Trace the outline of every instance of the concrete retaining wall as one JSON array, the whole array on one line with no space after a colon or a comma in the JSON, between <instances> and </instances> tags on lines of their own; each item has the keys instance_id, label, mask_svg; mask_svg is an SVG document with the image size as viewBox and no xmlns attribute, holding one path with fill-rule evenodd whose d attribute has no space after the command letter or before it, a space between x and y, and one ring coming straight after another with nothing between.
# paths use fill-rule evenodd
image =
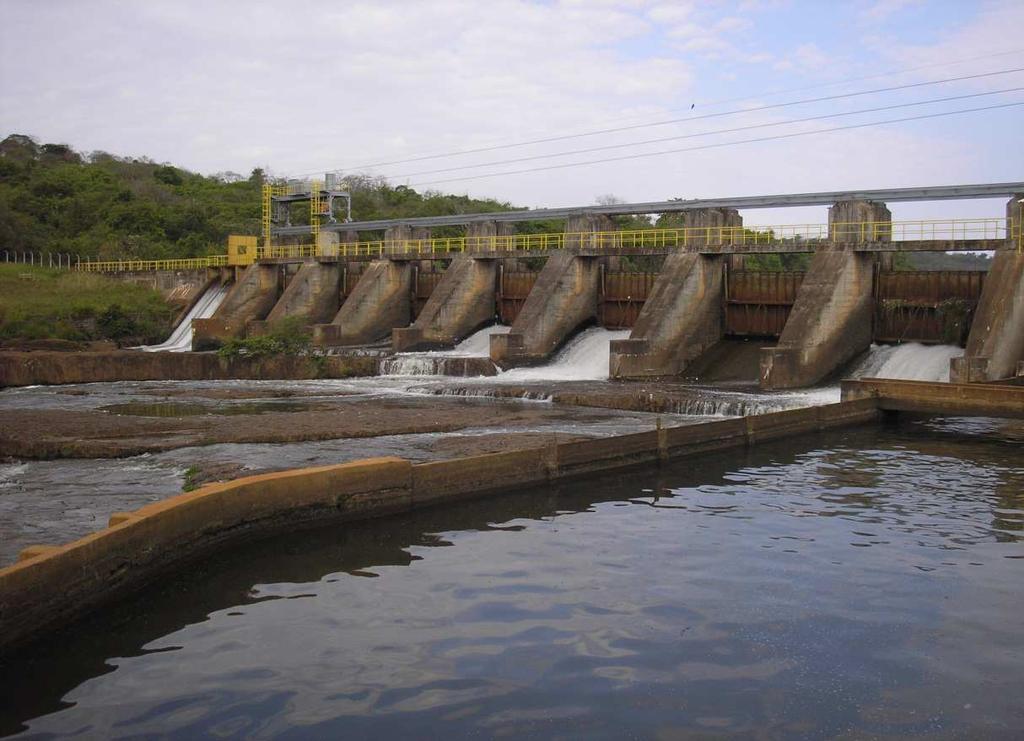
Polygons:
<instances>
[{"instance_id":1,"label":"concrete retaining wall","mask_svg":"<svg viewBox=\"0 0 1024 741\"><path fill-rule=\"evenodd\" d=\"M205 268L191 270L131 271L108 273L109 277L125 282L146 286L160 292L169 303L176 304L191 303L201 295L203 288L216 275L216 271Z\"/></svg>"},{"instance_id":2,"label":"concrete retaining wall","mask_svg":"<svg viewBox=\"0 0 1024 741\"><path fill-rule=\"evenodd\" d=\"M879 413L872 398L831 405L617 437L553 445L535 449L415 465L394 457L249 477L206 487L128 512L113 514L108 528L63 546L37 546L24 550L18 563L0 570L0 651L41 636L44 632L142 586L167 571L229 542L264 532L373 517L640 464L750 444L769 439L817 431L825 428L876 421Z\"/></svg>"},{"instance_id":3,"label":"concrete retaining wall","mask_svg":"<svg viewBox=\"0 0 1024 741\"><path fill-rule=\"evenodd\" d=\"M93 352L5 352L0 352L0 387L127 381L174 380L278 379L342 378L377 374L377 358L331 356L314 360L306 357L281 357L252 360L243 358L226 360L213 353L185 353L125 351Z\"/></svg>"}]
</instances>

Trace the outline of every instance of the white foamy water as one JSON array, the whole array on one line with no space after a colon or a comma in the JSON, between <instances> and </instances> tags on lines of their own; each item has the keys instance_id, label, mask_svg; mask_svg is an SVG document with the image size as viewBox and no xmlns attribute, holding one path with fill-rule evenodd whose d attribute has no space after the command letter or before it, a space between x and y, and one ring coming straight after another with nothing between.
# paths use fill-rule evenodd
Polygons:
<instances>
[{"instance_id":1,"label":"white foamy water","mask_svg":"<svg viewBox=\"0 0 1024 741\"><path fill-rule=\"evenodd\" d=\"M963 356L964 349L953 345L943 345L927 346L916 342L890 346L872 346L867 356L849 373L848 378L881 378L938 382L948 382L950 375L950 359Z\"/></svg>"},{"instance_id":2,"label":"white foamy water","mask_svg":"<svg viewBox=\"0 0 1024 741\"><path fill-rule=\"evenodd\" d=\"M222 284L217 284L207 290L178 325L166 341L159 344L139 347L138 349L148 352L183 352L191 350L193 337L192 320L209 318L219 307L229 291L229 286Z\"/></svg>"},{"instance_id":3,"label":"white foamy water","mask_svg":"<svg viewBox=\"0 0 1024 741\"><path fill-rule=\"evenodd\" d=\"M458 344L453 350L440 352L451 356L474 357L489 357L490 337L495 334L507 334L512 327L504 325L493 325L478 331Z\"/></svg>"},{"instance_id":4,"label":"white foamy water","mask_svg":"<svg viewBox=\"0 0 1024 741\"><path fill-rule=\"evenodd\" d=\"M630 330L613 331L601 328L592 328L584 331L572 340L547 364L541 366L525 368L516 368L500 374L497 379L502 382L515 381L554 381L607 380L609 376L610 341L629 338Z\"/></svg>"},{"instance_id":5,"label":"white foamy water","mask_svg":"<svg viewBox=\"0 0 1024 741\"><path fill-rule=\"evenodd\" d=\"M454 358L485 358L489 357L490 337L495 334L503 334L509 331L510 327L503 325L493 325L477 331L450 350L402 353L380 360L379 371L382 375L393 376L423 376L444 375L452 365L449 361Z\"/></svg>"}]
</instances>

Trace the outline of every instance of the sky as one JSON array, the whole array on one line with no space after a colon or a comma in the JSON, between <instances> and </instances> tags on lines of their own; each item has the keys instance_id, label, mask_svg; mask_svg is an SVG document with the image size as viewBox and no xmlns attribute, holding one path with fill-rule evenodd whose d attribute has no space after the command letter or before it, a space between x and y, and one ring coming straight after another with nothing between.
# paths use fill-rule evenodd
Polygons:
<instances>
[{"instance_id":1,"label":"sky","mask_svg":"<svg viewBox=\"0 0 1024 741\"><path fill-rule=\"evenodd\" d=\"M448 0L347 2L166 0L0 0L0 136L22 132L43 141L167 162L206 174L264 169L277 176L309 177L331 171L387 176L393 183L496 199L531 207L586 205L605 197L635 201L1024 180L1024 105L829 133L820 129L1024 101L1024 90L841 116L850 112L1024 87L1024 71L765 109L769 105L1024 68L1024 3L1019 0L816 0L548 0ZM894 204L895 219L1001 215L1003 202L977 201L951 204ZM825 219L822 208L746 213L747 223L816 223ZM648 153L654 156L530 172L512 171ZM629 130L514 147L505 145L627 126ZM741 143L737 140L818 131L781 140ZM630 145L559 157L565 151ZM497 146L504 148L462 155L452 153Z\"/></svg>"}]
</instances>

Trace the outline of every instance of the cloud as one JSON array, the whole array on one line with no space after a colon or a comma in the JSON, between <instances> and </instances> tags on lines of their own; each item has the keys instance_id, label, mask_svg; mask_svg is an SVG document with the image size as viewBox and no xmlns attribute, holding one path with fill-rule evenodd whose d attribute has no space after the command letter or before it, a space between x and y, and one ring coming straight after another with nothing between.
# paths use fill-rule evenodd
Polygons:
<instances>
[{"instance_id":1,"label":"cloud","mask_svg":"<svg viewBox=\"0 0 1024 741\"><path fill-rule=\"evenodd\" d=\"M863 21L873 23L879 23L887 21L891 16L900 12L910 7L923 5L923 0L876 0L866 7L860 12L860 16Z\"/></svg>"},{"instance_id":2,"label":"cloud","mask_svg":"<svg viewBox=\"0 0 1024 741\"><path fill-rule=\"evenodd\" d=\"M140 2L52 0L46 3L8 0L0 33L0 133L23 132L82 148L149 156L204 172L247 171L256 166L295 175L602 128L624 120L662 120L695 101L747 96L801 82L770 71L774 61L802 73L827 68L840 53L826 40L807 41L806 28L779 39L779 47L764 47L766 14L787 10L776 3L602 1L561 2L436 0L415 3L357 0L348 3L168 0ZM1010 178L998 174L1021 167L1020 154L992 159L990 146L965 125L869 130L454 184L443 187L535 206L589 203L602 192L634 200L947 182ZM883 54L894 66L986 52L985 38L1009 45L1008 34L1021 27L1020 11L1010 4L991 7L931 45L894 44ZM427 162L436 168L649 137L633 132ZM373 167L372 171L394 176L429 168L422 164ZM650 136L719 128L708 124L664 126ZM724 122L722 126L773 120L751 114ZM874 61L884 52L875 48L864 55ZM775 48L793 49L783 59Z\"/></svg>"}]
</instances>

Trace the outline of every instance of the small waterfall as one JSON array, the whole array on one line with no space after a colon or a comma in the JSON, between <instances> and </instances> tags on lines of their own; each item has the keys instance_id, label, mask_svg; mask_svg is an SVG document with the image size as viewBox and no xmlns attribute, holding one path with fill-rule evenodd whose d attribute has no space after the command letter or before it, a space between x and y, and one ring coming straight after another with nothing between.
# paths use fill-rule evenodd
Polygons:
<instances>
[{"instance_id":1,"label":"small waterfall","mask_svg":"<svg viewBox=\"0 0 1024 741\"><path fill-rule=\"evenodd\" d=\"M138 349L148 352L183 352L191 350L193 334L192 325L192 320L209 318L217 310L229 291L229 285L218 283L207 290L194 305L165 342L159 344L139 347Z\"/></svg>"},{"instance_id":2,"label":"small waterfall","mask_svg":"<svg viewBox=\"0 0 1024 741\"><path fill-rule=\"evenodd\" d=\"M494 325L477 331L450 350L425 352L400 353L393 356L381 359L378 370L381 375L394 376L493 376L497 371L489 359L490 336L494 334L507 333L510 328L503 325Z\"/></svg>"},{"instance_id":3,"label":"small waterfall","mask_svg":"<svg viewBox=\"0 0 1024 741\"><path fill-rule=\"evenodd\" d=\"M609 376L609 350L610 340L629 338L630 330L612 331L600 328L592 328L586 330L577 336L557 354L551 362L545 365L527 368L516 368L500 374L499 381L554 381L607 380Z\"/></svg>"},{"instance_id":4,"label":"small waterfall","mask_svg":"<svg viewBox=\"0 0 1024 741\"><path fill-rule=\"evenodd\" d=\"M953 345L942 345L928 346L917 343L908 343L894 346L872 346L866 358L854 367L848 378L881 378L941 382L949 382L950 360L963 355L964 349Z\"/></svg>"}]
</instances>

